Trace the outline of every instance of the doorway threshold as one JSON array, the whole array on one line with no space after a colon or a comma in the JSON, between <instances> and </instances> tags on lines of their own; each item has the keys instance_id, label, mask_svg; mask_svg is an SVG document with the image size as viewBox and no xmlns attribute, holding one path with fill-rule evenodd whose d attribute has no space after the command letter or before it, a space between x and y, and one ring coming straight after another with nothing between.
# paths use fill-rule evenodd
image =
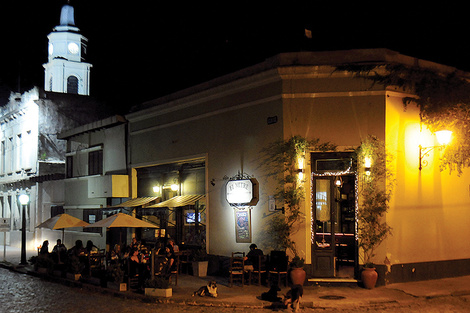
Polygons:
<instances>
[{"instance_id":1,"label":"doorway threshold","mask_svg":"<svg viewBox=\"0 0 470 313\"><path fill-rule=\"evenodd\" d=\"M358 280L353 278L346 278L336 277L333 277L329 278L310 278L309 277L308 282L313 283L358 283Z\"/></svg>"}]
</instances>

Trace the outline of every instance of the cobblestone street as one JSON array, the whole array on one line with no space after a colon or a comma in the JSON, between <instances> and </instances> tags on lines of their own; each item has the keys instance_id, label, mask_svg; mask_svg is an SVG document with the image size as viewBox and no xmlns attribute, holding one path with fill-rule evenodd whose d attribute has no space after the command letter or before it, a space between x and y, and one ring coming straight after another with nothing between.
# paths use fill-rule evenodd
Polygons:
<instances>
[{"instance_id":1,"label":"cobblestone street","mask_svg":"<svg viewBox=\"0 0 470 313\"><path fill-rule=\"evenodd\" d=\"M90 312L137 312L141 313L154 312L205 312L209 313L222 312L248 312L253 311L262 313L275 311L290 312L291 310L275 307L270 308L232 307L211 306L210 302L205 306L186 304L175 304L151 302L147 303L142 301L115 297L109 294L103 294L75 287L70 287L44 280L40 278L0 268L0 275L0 294L1 312L9 313L24 312L75 312L79 313ZM303 308L301 312L349 312L353 313L364 312L424 312L428 313L439 312L470 312L470 295L450 296L430 298L418 298L404 303L394 302L373 304L367 307L350 307L339 310L338 309L320 307L314 304L312 308Z\"/></svg>"}]
</instances>

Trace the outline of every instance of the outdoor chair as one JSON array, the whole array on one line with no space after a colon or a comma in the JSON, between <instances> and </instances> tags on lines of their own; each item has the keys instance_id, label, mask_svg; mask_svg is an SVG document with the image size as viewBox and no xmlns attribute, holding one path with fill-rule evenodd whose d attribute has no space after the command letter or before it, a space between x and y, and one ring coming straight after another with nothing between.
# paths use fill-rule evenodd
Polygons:
<instances>
[{"instance_id":1,"label":"outdoor chair","mask_svg":"<svg viewBox=\"0 0 470 313\"><path fill-rule=\"evenodd\" d=\"M260 255L257 259L253 265L253 271L250 272L250 284L252 284L253 280L256 280L257 284L258 285L259 285L263 284L264 280L261 279L267 274L266 267L266 263L267 257L264 255Z\"/></svg>"},{"instance_id":2,"label":"outdoor chair","mask_svg":"<svg viewBox=\"0 0 470 313\"><path fill-rule=\"evenodd\" d=\"M287 286L288 282L288 274L287 270L288 264L288 257L284 251L271 251L269 264L268 281L271 282L275 276L278 286L280 287L281 278L285 277L284 285Z\"/></svg>"},{"instance_id":3,"label":"outdoor chair","mask_svg":"<svg viewBox=\"0 0 470 313\"><path fill-rule=\"evenodd\" d=\"M240 280L241 282L242 288L244 284L244 279L245 253L243 252L232 252L232 255L230 259L230 266L229 270L230 278L230 287L234 286L233 285L233 281L236 280Z\"/></svg>"},{"instance_id":4,"label":"outdoor chair","mask_svg":"<svg viewBox=\"0 0 470 313\"><path fill-rule=\"evenodd\" d=\"M174 270L171 270L169 280L171 285L172 279L172 277L175 277L175 286L179 285L178 284L178 280L179 270L180 262L179 255L176 255L176 260L175 258L176 265Z\"/></svg>"}]
</instances>

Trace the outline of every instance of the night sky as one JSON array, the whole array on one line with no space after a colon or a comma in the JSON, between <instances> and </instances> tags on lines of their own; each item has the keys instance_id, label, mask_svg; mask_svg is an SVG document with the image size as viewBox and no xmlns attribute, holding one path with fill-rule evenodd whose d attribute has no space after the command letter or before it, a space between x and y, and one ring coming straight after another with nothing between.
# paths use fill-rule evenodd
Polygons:
<instances>
[{"instance_id":1,"label":"night sky","mask_svg":"<svg viewBox=\"0 0 470 313\"><path fill-rule=\"evenodd\" d=\"M91 95L116 107L119 113L125 113L130 106L173 92L259 62L280 52L337 50L361 48L387 48L407 55L441 63L470 71L470 46L469 42L470 22L465 4L453 5L420 6L412 4L401 5L397 2L370 2L382 4L373 6L361 5L359 1L346 3L327 1L178 1L136 0L132 1L70 0L75 9L75 21L81 32L89 40L86 61L93 64L91 75ZM1 1L0 12L1 56L0 85L23 91L34 85L43 86L44 74L42 64L47 62L47 36L59 22L60 10L65 0ZM304 28L312 30L312 40L304 36Z\"/></svg>"}]
</instances>

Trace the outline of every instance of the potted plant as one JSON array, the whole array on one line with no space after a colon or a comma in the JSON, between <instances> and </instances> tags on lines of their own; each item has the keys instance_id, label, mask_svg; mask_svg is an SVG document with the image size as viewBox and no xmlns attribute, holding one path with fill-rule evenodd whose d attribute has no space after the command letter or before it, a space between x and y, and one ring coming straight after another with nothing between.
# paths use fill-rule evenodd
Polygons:
<instances>
[{"instance_id":1,"label":"potted plant","mask_svg":"<svg viewBox=\"0 0 470 313\"><path fill-rule=\"evenodd\" d=\"M43 274L51 274L54 268L54 264L53 260L46 255L40 255L36 258L35 263L35 269L38 273Z\"/></svg>"},{"instance_id":2,"label":"potted plant","mask_svg":"<svg viewBox=\"0 0 470 313\"><path fill-rule=\"evenodd\" d=\"M81 273L84 267L80 262L78 257L72 255L68 257L67 262L67 278L74 280L79 280L81 277Z\"/></svg>"},{"instance_id":3,"label":"potted plant","mask_svg":"<svg viewBox=\"0 0 470 313\"><path fill-rule=\"evenodd\" d=\"M303 285L305 281L306 277L306 273L303 267L304 267L304 258L300 258L300 257L296 255L289 263L290 267L290 277L293 285Z\"/></svg>"},{"instance_id":4,"label":"potted plant","mask_svg":"<svg viewBox=\"0 0 470 313\"><path fill-rule=\"evenodd\" d=\"M34 266L34 269L37 270L37 260L38 256L31 256L28 260L29 263Z\"/></svg>"},{"instance_id":5,"label":"potted plant","mask_svg":"<svg viewBox=\"0 0 470 313\"><path fill-rule=\"evenodd\" d=\"M207 252L203 249L197 249L199 250L194 250L191 256L193 273L194 276L203 277L207 276L208 260Z\"/></svg>"},{"instance_id":6,"label":"potted plant","mask_svg":"<svg viewBox=\"0 0 470 313\"><path fill-rule=\"evenodd\" d=\"M155 277L157 278L146 280L144 283L144 288L145 294L146 296L159 297L172 297L172 287L171 289L169 280L162 277Z\"/></svg>"},{"instance_id":7,"label":"potted plant","mask_svg":"<svg viewBox=\"0 0 470 313\"><path fill-rule=\"evenodd\" d=\"M359 192L359 200L357 217L358 219L358 244L360 249L362 249L362 256L364 268L361 274L363 283L366 288L371 289L375 287L378 277L373 260L376 249L391 232L391 228L389 227L384 219L384 215L388 211L390 198L394 181L387 166L387 157L384 144L374 137L369 136L356 151L359 175L362 177Z\"/></svg>"},{"instance_id":8,"label":"potted plant","mask_svg":"<svg viewBox=\"0 0 470 313\"><path fill-rule=\"evenodd\" d=\"M123 282L124 280L124 272L119 264L111 264L106 270L106 275L108 283L108 287L121 291L126 291L127 289L127 284Z\"/></svg>"}]
</instances>

